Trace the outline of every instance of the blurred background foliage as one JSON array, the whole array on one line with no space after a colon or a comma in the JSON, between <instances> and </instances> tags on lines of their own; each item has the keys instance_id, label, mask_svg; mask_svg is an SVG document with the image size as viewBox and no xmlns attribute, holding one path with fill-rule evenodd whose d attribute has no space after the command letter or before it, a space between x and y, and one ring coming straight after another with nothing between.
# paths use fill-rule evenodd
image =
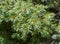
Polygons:
<instances>
[{"instance_id":1,"label":"blurred background foliage","mask_svg":"<svg viewBox=\"0 0 60 44\"><path fill-rule=\"evenodd\" d=\"M59 41L60 39L60 20L59 22L60 18L59 20L60 16L59 17L60 14L58 14L58 15L55 19L56 14L59 13L60 9L60 4L59 6L60 2L59 0L0 0L0 44L40 44L41 42L45 42L43 43L47 44L51 43L51 40Z\"/></svg>"}]
</instances>

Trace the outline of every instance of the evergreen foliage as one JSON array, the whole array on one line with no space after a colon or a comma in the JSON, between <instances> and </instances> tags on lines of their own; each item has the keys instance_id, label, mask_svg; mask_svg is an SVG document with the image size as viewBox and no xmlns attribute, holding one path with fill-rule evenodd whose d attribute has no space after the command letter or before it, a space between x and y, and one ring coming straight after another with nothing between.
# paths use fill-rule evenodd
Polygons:
<instances>
[{"instance_id":1,"label":"evergreen foliage","mask_svg":"<svg viewBox=\"0 0 60 44\"><path fill-rule=\"evenodd\" d=\"M0 44L41 44L39 43L43 40L44 42L44 40L49 42L46 42L49 44L50 40L51 40L55 37L51 37L54 35L59 35L55 38L58 40L60 40L60 22L57 18L56 20L55 18L55 14L56 15L54 12L50 12L46 10L52 7L53 9L55 7L53 2L57 2L54 0L0 0ZM55 21L58 20L59 23L58 23Z\"/></svg>"}]
</instances>

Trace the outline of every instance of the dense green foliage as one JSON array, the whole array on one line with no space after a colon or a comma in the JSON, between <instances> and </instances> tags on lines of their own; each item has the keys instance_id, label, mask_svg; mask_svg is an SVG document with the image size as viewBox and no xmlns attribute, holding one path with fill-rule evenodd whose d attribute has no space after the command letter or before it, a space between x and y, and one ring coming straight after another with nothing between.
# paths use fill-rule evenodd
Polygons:
<instances>
[{"instance_id":1,"label":"dense green foliage","mask_svg":"<svg viewBox=\"0 0 60 44\"><path fill-rule=\"evenodd\" d=\"M60 33L60 22L58 23L55 22L55 14L56 13L47 11L48 8L53 7L54 9L55 5L54 5L56 1L57 4L57 1L53 0L47 1L49 0L0 0L0 44L18 44L16 43L22 44L26 44L24 43L29 44L40 44L41 41L44 40L48 41L54 38L52 36L57 34L58 35L59 35L58 37L55 38L59 39L60 39L60 38L59 38L60 34L59 36ZM49 44L49 42L47 43Z\"/></svg>"}]
</instances>

